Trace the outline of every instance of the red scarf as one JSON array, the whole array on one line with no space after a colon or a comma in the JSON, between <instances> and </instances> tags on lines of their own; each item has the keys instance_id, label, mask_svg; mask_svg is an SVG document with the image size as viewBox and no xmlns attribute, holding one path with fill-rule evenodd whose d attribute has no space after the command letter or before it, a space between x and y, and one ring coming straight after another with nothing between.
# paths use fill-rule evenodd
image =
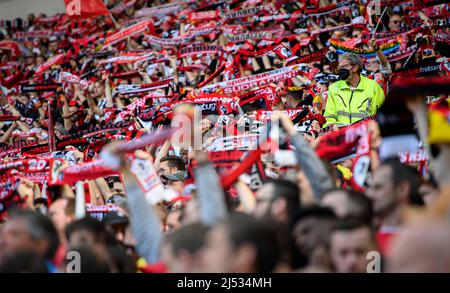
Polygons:
<instances>
[{"instance_id":1,"label":"red scarf","mask_svg":"<svg viewBox=\"0 0 450 293\"><path fill-rule=\"evenodd\" d=\"M0 41L0 49L3 50L7 50L11 52L11 56L15 58L19 56L20 54L20 49L17 43L13 41Z\"/></svg>"},{"instance_id":2,"label":"red scarf","mask_svg":"<svg viewBox=\"0 0 450 293\"><path fill-rule=\"evenodd\" d=\"M104 44L104 46L113 45L126 39L145 32L148 31L151 33L154 33L154 25L152 20L144 20L130 27L126 28L107 38Z\"/></svg>"},{"instance_id":3,"label":"red scarf","mask_svg":"<svg viewBox=\"0 0 450 293\"><path fill-rule=\"evenodd\" d=\"M224 94L233 94L242 92L253 88L260 87L266 85L270 83L277 83L283 80L292 78L303 73L303 72L298 65L294 65L259 74L228 81L226 81L211 85L203 87L202 90L204 92L211 92L219 90L223 90Z\"/></svg>"}]
</instances>

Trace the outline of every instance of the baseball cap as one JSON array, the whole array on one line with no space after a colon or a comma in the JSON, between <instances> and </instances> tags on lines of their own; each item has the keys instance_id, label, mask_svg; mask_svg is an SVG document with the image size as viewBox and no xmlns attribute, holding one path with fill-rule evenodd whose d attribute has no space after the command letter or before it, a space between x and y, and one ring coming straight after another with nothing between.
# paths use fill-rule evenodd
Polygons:
<instances>
[{"instance_id":1,"label":"baseball cap","mask_svg":"<svg viewBox=\"0 0 450 293\"><path fill-rule=\"evenodd\" d=\"M102 221L106 225L113 225L128 224L129 222L129 220L127 216L121 212L119 210L118 212L114 211L115 212L110 212L105 215Z\"/></svg>"}]
</instances>

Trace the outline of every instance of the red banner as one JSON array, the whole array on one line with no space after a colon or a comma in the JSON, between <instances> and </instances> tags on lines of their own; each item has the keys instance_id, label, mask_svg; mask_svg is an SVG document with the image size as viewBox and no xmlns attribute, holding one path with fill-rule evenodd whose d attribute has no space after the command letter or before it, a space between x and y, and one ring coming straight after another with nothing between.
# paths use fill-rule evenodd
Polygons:
<instances>
[{"instance_id":1,"label":"red banner","mask_svg":"<svg viewBox=\"0 0 450 293\"><path fill-rule=\"evenodd\" d=\"M108 15L109 11L102 0L64 0L66 8L66 13L69 17L74 18L86 18L103 15Z\"/></svg>"}]
</instances>

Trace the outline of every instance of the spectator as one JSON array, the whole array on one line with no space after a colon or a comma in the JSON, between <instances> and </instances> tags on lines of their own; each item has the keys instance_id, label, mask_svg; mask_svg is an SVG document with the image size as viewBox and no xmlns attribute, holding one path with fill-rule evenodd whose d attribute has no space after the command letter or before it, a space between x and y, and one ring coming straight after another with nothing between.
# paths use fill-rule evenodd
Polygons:
<instances>
[{"instance_id":1,"label":"spectator","mask_svg":"<svg viewBox=\"0 0 450 293\"><path fill-rule=\"evenodd\" d=\"M180 157L176 156L166 156L161 159L160 162L158 173L160 176L164 174L165 175L173 174L185 170L185 165L183 161Z\"/></svg>"},{"instance_id":2,"label":"spectator","mask_svg":"<svg viewBox=\"0 0 450 293\"><path fill-rule=\"evenodd\" d=\"M104 225L98 221L94 219L89 217L74 221L67 226L65 232L67 241L70 246L98 246L102 247L106 246L111 237L108 234Z\"/></svg>"},{"instance_id":3,"label":"spectator","mask_svg":"<svg viewBox=\"0 0 450 293\"><path fill-rule=\"evenodd\" d=\"M343 219L337 222L330 236L330 256L335 272L342 273L366 273L367 271L368 261L367 256L370 251L376 251L377 245L376 247L375 237L371 227L364 223L356 220Z\"/></svg>"},{"instance_id":4,"label":"spectator","mask_svg":"<svg viewBox=\"0 0 450 293\"><path fill-rule=\"evenodd\" d=\"M390 16L389 21L388 28L389 26L389 31L395 32L396 31L400 31L403 22L402 17L401 15L395 13Z\"/></svg>"},{"instance_id":5,"label":"spectator","mask_svg":"<svg viewBox=\"0 0 450 293\"><path fill-rule=\"evenodd\" d=\"M0 263L0 273L4 274L7 273L39 273L41 274L49 272L45 260L38 253L31 251L19 251L8 255L5 255L3 259Z\"/></svg>"},{"instance_id":6,"label":"spectator","mask_svg":"<svg viewBox=\"0 0 450 293\"><path fill-rule=\"evenodd\" d=\"M257 196L257 203L254 212L255 216L261 218L269 218L273 219L277 222L284 223L290 223L294 216L296 210L300 207L299 194L299 189L295 184L289 181L278 179L279 180L269 179L258 191Z\"/></svg>"},{"instance_id":7,"label":"spectator","mask_svg":"<svg viewBox=\"0 0 450 293\"><path fill-rule=\"evenodd\" d=\"M339 61L339 76L341 80L330 85L328 97L324 115L327 120L326 125L346 125L354 123L368 117L374 116L383 103L385 98L383 90L376 82L361 75L363 66L357 54L342 54Z\"/></svg>"},{"instance_id":8,"label":"spectator","mask_svg":"<svg viewBox=\"0 0 450 293\"><path fill-rule=\"evenodd\" d=\"M421 1L420 12L405 1L374 14L376 7L364 0L346 6L337 1L245 1L242 6L226 2L212 5L190 1L111 1L105 1L112 16L92 15L84 21L64 15L29 15L27 20L0 21L0 271L71 272L67 256L77 251L82 255L81 272L343 272L366 272L367 252L378 249L389 261L389 271L444 271L448 260L435 257L446 243L445 223L450 211L450 137L448 91L448 44L445 37L449 6L438 1ZM405 133L418 132L419 144L389 143ZM429 231L412 224L413 220L429 225ZM384 159L392 155L400 157L403 163ZM419 243L402 250L408 241ZM413 261L404 258L417 254L418 259Z\"/></svg>"},{"instance_id":9,"label":"spectator","mask_svg":"<svg viewBox=\"0 0 450 293\"><path fill-rule=\"evenodd\" d=\"M410 206L423 206L424 203L418 192L420 183L420 178L418 174L413 168L403 165L396 159L391 159L383 163L375 172L369 188L366 193L369 198L373 201L373 206L375 215L379 220L379 226L401 227L402 223L400 214L402 208Z\"/></svg>"},{"instance_id":10,"label":"spectator","mask_svg":"<svg viewBox=\"0 0 450 293\"><path fill-rule=\"evenodd\" d=\"M47 267L49 272L55 272L56 269L53 264L52 261L59 245L59 241L57 233L51 221L46 217L41 214L35 212L24 210L17 210L11 214L11 215L0 231L0 261L5 255L25 251L30 251L35 252L47 261Z\"/></svg>"},{"instance_id":11,"label":"spectator","mask_svg":"<svg viewBox=\"0 0 450 293\"><path fill-rule=\"evenodd\" d=\"M85 274L100 273L113 273L112 265L108 259L108 256L106 252L98 247L90 246L77 246L70 248L69 252L75 252L80 256L76 259L80 260L78 265L71 264L72 257L69 255L66 259L65 268L66 266L66 273L81 273Z\"/></svg>"},{"instance_id":12,"label":"spectator","mask_svg":"<svg viewBox=\"0 0 450 293\"><path fill-rule=\"evenodd\" d=\"M199 253L200 249L205 243L205 236L209 228L199 223L195 223L184 226L168 235L164 241L162 248L162 258L167 268L168 272L175 273L186 273L199 272L200 268L200 258Z\"/></svg>"},{"instance_id":13,"label":"spectator","mask_svg":"<svg viewBox=\"0 0 450 293\"><path fill-rule=\"evenodd\" d=\"M407 209L411 207L421 207L424 205L423 198L419 195L420 178L418 174L413 168L403 165L396 159L392 159L383 163L375 172L370 186L366 192L367 196L372 200L375 218L375 224L379 230L377 234L378 245L383 253L387 252L393 237L401 231L404 224L404 214Z\"/></svg>"},{"instance_id":14,"label":"spectator","mask_svg":"<svg viewBox=\"0 0 450 293\"><path fill-rule=\"evenodd\" d=\"M321 206L327 207L332 209L339 218L355 218L365 222L365 223L370 224L372 223L372 202L362 193L351 190L339 188L335 188L328 191L324 194L320 202Z\"/></svg>"},{"instance_id":15,"label":"spectator","mask_svg":"<svg viewBox=\"0 0 450 293\"><path fill-rule=\"evenodd\" d=\"M301 256L305 257L310 265L314 265L318 266L320 265L326 269L330 267L330 263L322 259L327 257L323 256L328 246L329 240L328 238L334 226L337 217L331 209L317 206L309 206L301 209L294 219L292 226L292 236L294 240L296 248L299 252ZM319 259L321 256L322 260Z\"/></svg>"},{"instance_id":16,"label":"spectator","mask_svg":"<svg viewBox=\"0 0 450 293\"><path fill-rule=\"evenodd\" d=\"M381 85L386 92L386 81L391 77L392 73L392 68L390 64L387 59L386 55L384 53L378 45L376 40L372 39L370 42L371 47L376 51L378 57L369 59L366 66L366 70L371 74L368 76L372 78L376 81Z\"/></svg>"},{"instance_id":17,"label":"spectator","mask_svg":"<svg viewBox=\"0 0 450 293\"><path fill-rule=\"evenodd\" d=\"M66 238L65 237L65 230L68 225L75 220L75 200L71 198L60 198L53 202L49 209L49 215L58 233L59 237L61 243L65 243Z\"/></svg>"},{"instance_id":18,"label":"spectator","mask_svg":"<svg viewBox=\"0 0 450 293\"><path fill-rule=\"evenodd\" d=\"M205 245L201 252L202 264L202 268L204 272L236 273L267 273L274 270L278 260L279 250L276 234L270 225L254 219L250 216L242 214L236 214L214 228L208 233Z\"/></svg>"}]
</instances>

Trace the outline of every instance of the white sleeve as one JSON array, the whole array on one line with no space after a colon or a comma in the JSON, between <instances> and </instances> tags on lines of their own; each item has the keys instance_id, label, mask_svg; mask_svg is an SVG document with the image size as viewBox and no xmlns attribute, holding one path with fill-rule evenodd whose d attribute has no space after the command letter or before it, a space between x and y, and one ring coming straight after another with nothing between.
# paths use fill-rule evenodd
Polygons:
<instances>
[{"instance_id":1,"label":"white sleeve","mask_svg":"<svg viewBox=\"0 0 450 293\"><path fill-rule=\"evenodd\" d=\"M385 79L387 79L391 76L392 72L392 69L390 63L388 62L386 67L382 67L384 66L380 64L380 71Z\"/></svg>"}]
</instances>

